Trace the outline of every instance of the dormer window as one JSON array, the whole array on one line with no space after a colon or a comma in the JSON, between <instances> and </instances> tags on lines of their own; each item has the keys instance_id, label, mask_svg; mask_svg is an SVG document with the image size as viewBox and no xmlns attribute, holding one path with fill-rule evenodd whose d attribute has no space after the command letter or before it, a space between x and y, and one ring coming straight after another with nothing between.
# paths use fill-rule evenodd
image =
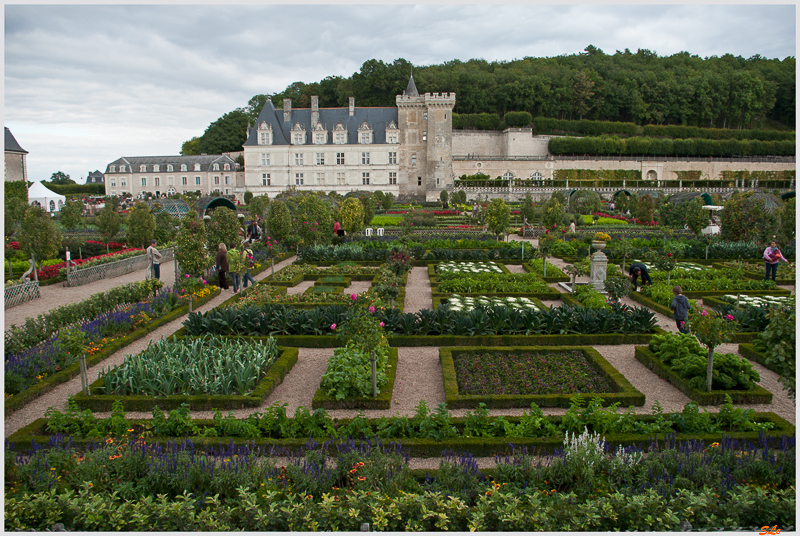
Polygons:
<instances>
[{"instance_id":1,"label":"dormer window","mask_svg":"<svg viewBox=\"0 0 800 536\"><path fill-rule=\"evenodd\" d=\"M225 163L223 167L224 170L229 171L230 169L230 164L226 163Z\"/></svg>"},{"instance_id":2,"label":"dormer window","mask_svg":"<svg viewBox=\"0 0 800 536\"><path fill-rule=\"evenodd\" d=\"M266 121L262 121L262 122L258 127L258 145L272 145L272 129L270 125Z\"/></svg>"},{"instance_id":3,"label":"dormer window","mask_svg":"<svg viewBox=\"0 0 800 536\"><path fill-rule=\"evenodd\" d=\"M372 130L365 120L359 127L359 144L372 144Z\"/></svg>"},{"instance_id":4,"label":"dormer window","mask_svg":"<svg viewBox=\"0 0 800 536\"><path fill-rule=\"evenodd\" d=\"M195 163L194 166L194 171L201 171L201 164L197 163Z\"/></svg>"},{"instance_id":5,"label":"dormer window","mask_svg":"<svg viewBox=\"0 0 800 536\"><path fill-rule=\"evenodd\" d=\"M167 166L167 172L173 172L173 165L169 164Z\"/></svg>"},{"instance_id":6,"label":"dormer window","mask_svg":"<svg viewBox=\"0 0 800 536\"><path fill-rule=\"evenodd\" d=\"M342 122L341 121L334 127L334 144L347 144L347 131Z\"/></svg>"},{"instance_id":7,"label":"dormer window","mask_svg":"<svg viewBox=\"0 0 800 536\"><path fill-rule=\"evenodd\" d=\"M291 128L292 134L292 143L295 145L300 145L305 144L306 140L306 135L305 128L298 122Z\"/></svg>"},{"instance_id":8,"label":"dormer window","mask_svg":"<svg viewBox=\"0 0 800 536\"><path fill-rule=\"evenodd\" d=\"M187 165L185 164L181 164L181 171L187 171Z\"/></svg>"},{"instance_id":9,"label":"dormer window","mask_svg":"<svg viewBox=\"0 0 800 536\"><path fill-rule=\"evenodd\" d=\"M110 165L109 168L109 172L115 172L116 168L116 166L114 165Z\"/></svg>"},{"instance_id":10,"label":"dormer window","mask_svg":"<svg viewBox=\"0 0 800 536\"><path fill-rule=\"evenodd\" d=\"M120 165L120 167L119 171L121 172L125 172L126 170L126 166L124 165Z\"/></svg>"},{"instance_id":11,"label":"dormer window","mask_svg":"<svg viewBox=\"0 0 800 536\"><path fill-rule=\"evenodd\" d=\"M140 165L140 172L146 172L146 165Z\"/></svg>"},{"instance_id":12,"label":"dormer window","mask_svg":"<svg viewBox=\"0 0 800 536\"><path fill-rule=\"evenodd\" d=\"M314 135L314 144L321 145L326 143L327 139L327 134L325 133L316 132Z\"/></svg>"},{"instance_id":13,"label":"dormer window","mask_svg":"<svg viewBox=\"0 0 800 536\"><path fill-rule=\"evenodd\" d=\"M219 165L218 163L214 163L213 166L213 170L215 171L219 171Z\"/></svg>"},{"instance_id":14,"label":"dormer window","mask_svg":"<svg viewBox=\"0 0 800 536\"><path fill-rule=\"evenodd\" d=\"M153 165L153 172L160 172L160 165Z\"/></svg>"},{"instance_id":15,"label":"dormer window","mask_svg":"<svg viewBox=\"0 0 800 536\"><path fill-rule=\"evenodd\" d=\"M386 131L386 143L393 144L398 143L399 137L399 130L397 126L394 121L391 121L389 125L387 126Z\"/></svg>"}]
</instances>

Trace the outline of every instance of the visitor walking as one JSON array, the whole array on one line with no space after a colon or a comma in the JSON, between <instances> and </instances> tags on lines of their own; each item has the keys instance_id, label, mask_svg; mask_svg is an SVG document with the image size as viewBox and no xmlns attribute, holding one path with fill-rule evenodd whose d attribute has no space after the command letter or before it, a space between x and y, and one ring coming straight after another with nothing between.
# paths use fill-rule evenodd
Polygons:
<instances>
[{"instance_id":1,"label":"visitor walking","mask_svg":"<svg viewBox=\"0 0 800 536\"><path fill-rule=\"evenodd\" d=\"M576 225L574 219L570 221L569 232L570 233L576 233Z\"/></svg>"},{"instance_id":2,"label":"visitor walking","mask_svg":"<svg viewBox=\"0 0 800 536\"><path fill-rule=\"evenodd\" d=\"M777 268L780 261L788 263L791 265L787 259L782 254L775 240L773 240L770 246L765 249L763 256L765 260L765 281L769 279L771 273L771 279L775 282L777 273Z\"/></svg>"},{"instance_id":3,"label":"visitor walking","mask_svg":"<svg viewBox=\"0 0 800 536\"><path fill-rule=\"evenodd\" d=\"M253 285L255 285L255 282L249 270L253 267L254 261L254 255L252 249L250 249L250 242L245 242L243 245L242 258L246 269L243 277L242 278L242 288L248 288L248 281Z\"/></svg>"},{"instance_id":4,"label":"visitor walking","mask_svg":"<svg viewBox=\"0 0 800 536\"><path fill-rule=\"evenodd\" d=\"M690 330L685 327L685 322L688 318L688 313L690 308L690 304L687 298L682 293L682 288L677 285L673 287L674 297L669 307L670 309L674 311L673 316L676 322L676 325L680 333L688 334Z\"/></svg>"},{"instance_id":5,"label":"visitor walking","mask_svg":"<svg viewBox=\"0 0 800 536\"><path fill-rule=\"evenodd\" d=\"M242 255L240 251L235 248L231 248L226 253L228 264L228 270L232 281L234 294L238 293L239 289L239 276L242 270Z\"/></svg>"},{"instance_id":6,"label":"visitor walking","mask_svg":"<svg viewBox=\"0 0 800 536\"><path fill-rule=\"evenodd\" d=\"M229 289L226 276L229 266L227 258L227 249L224 243L219 243L216 259L216 265L220 286L221 289L225 290Z\"/></svg>"},{"instance_id":7,"label":"visitor walking","mask_svg":"<svg viewBox=\"0 0 800 536\"><path fill-rule=\"evenodd\" d=\"M157 241L156 239L152 239L149 246L146 251L146 257L150 262L151 272L151 276L156 279L160 279L160 264L162 256L156 248Z\"/></svg>"}]
</instances>

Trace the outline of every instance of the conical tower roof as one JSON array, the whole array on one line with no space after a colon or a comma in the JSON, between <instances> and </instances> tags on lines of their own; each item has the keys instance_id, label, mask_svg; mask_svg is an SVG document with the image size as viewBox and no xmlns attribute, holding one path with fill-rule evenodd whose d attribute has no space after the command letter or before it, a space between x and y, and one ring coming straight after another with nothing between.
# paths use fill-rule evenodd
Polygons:
<instances>
[{"instance_id":1,"label":"conical tower roof","mask_svg":"<svg viewBox=\"0 0 800 536\"><path fill-rule=\"evenodd\" d=\"M407 96L418 97L419 95L418 91L414 82L413 75L412 73L408 85L405 91L404 90L404 95Z\"/></svg>"}]
</instances>

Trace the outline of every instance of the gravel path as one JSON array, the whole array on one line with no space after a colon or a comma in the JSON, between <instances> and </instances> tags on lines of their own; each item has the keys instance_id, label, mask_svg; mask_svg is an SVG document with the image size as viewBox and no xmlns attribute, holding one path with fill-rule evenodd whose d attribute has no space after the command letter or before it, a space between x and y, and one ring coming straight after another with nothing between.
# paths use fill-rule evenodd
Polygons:
<instances>
[{"instance_id":1,"label":"gravel path","mask_svg":"<svg viewBox=\"0 0 800 536\"><path fill-rule=\"evenodd\" d=\"M371 417L399 414L412 415L421 399L431 408L445 401L438 347L403 347L399 349L398 367L391 408L387 410L363 410L364 415ZM636 413L649 414L655 401L659 401L665 411L680 411L690 399L634 359L634 345L600 345L595 348L636 387L646 395L645 405L635 409ZM293 415L298 406L310 408L312 399L333 349L302 348L296 365L260 408L231 411L238 417L244 417L255 411L260 411L276 402L287 404L288 415ZM24 322L25 316L33 316L61 304L84 299L90 294L124 283L141 279L143 274L137 273L75 289L57 286L44 288L42 299L6 311L6 324ZM80 391L80 378L76 378L28 405L4 420L6 437L21 427L42 416L48 407L55 406L64 410L69 396ZM772 411L794 424L796 420L796 407L777 380L777 375L758 364L753 364L761 376L760 384L774 394L774 402L768 405L743 405L758 411ZM404 305L406 313L432 307L430 284L425 267L414 267L409 274ZM140 352L152 340L159 340L180 328L184 317L156 330L147 337L132 344L89 370L89 377L93 382L101 368L121 364L126 355ZM668 331L676 331L673 319L656 312L658 325ZM438 458L426 460L414 459L413 467L438 468ZM230 297L230 290L199 309L206 312ZM359 410L330 410L329 415L340 418L356 416ZM363 292L369 288L369 282L354 282L345 292ZM521 415L525 408L489 411L493 415ZM289 290L289 294L296 294L311 286L314 282L305 282ZM720 347L717 351L736 353L739 345L729 344ZM543 413L550 415L562 414L567 410L559 408L544 408ZM194 418L211 418L211 411L192 411ZM129 412L129 418L150 418L150 412ZM165 265L162 269L162 279L169 282L174 276ZM478 459L481 466L491 466L493 458ZM549 258L552 264L561 267L566 264L558 258ZM511 271L517 273L524 271L520 265L508 265ZM276 270L291 263L293 258L277 263ZM469 410L452 410L454 416L462 416ZM560 306L560 301L547 301L546 306ZM627 304L639 306L634 301L626 300ZM718 411L718 407L710 406L709 411ZM585 275L578 282L589 281ZM537 240L528 240L537 246ZM108 414L98 413L102 418Z\"/></svg>"}]
</instances>

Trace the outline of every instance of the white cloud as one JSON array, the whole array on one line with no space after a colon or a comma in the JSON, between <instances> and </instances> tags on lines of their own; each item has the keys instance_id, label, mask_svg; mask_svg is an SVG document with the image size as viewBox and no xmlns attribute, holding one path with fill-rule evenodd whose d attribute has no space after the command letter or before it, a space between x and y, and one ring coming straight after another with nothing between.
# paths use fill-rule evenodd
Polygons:
<instances>
[{"instance_id":1,"label":"white cloud","mask_svg":"<svg viewBox=\"0 0 800 536\"><path fill-rule=\"evenodd\" d=\"M611 55L617 50L645 48L663 56L684 50L702 57L717 55L783 57L795 55L795 5L630 5L444 4L346 5L19 5L5 5L5 122L28 154L30 177L43 180L59 169L77 179L123 155L176 154L182 142L201 133L214 119L246 103L254 94L280 92L293 81L316 82L327 76L350 77L368 58L391 62L401 57L418 66L476 58L494 61L576 54L591 44Z\"/></svg>"}]
</instances>

